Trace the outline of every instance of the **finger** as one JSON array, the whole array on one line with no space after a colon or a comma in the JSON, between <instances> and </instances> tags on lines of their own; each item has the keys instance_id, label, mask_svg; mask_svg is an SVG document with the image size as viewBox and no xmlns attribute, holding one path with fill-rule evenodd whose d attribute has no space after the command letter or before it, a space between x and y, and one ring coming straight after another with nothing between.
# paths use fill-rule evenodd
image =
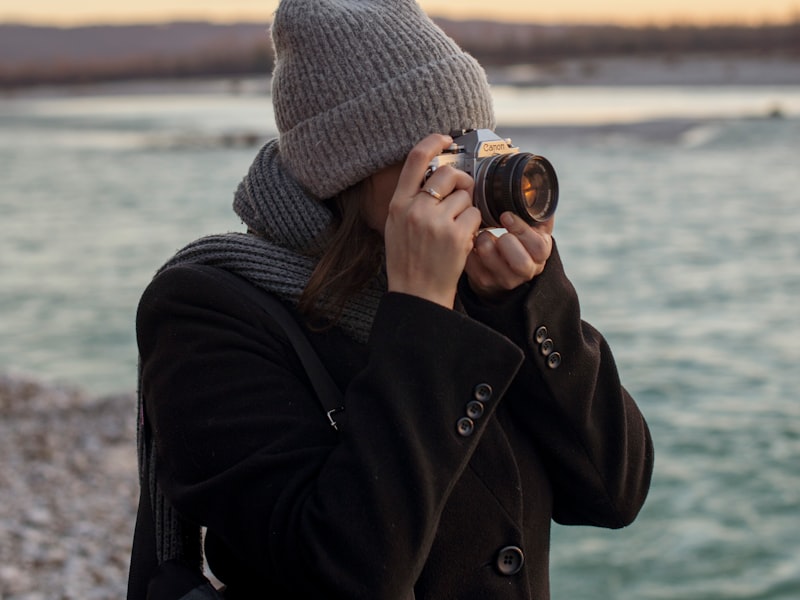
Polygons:
<instances>
[{"instance_id":1,"label":"finger","mask_svg":"<svg viewBox=\"0 0 800 600\"><path fill-rule=\"evenodd\" d=\"M455 190L439 201L433 200L437 207L440 215L446 218L454 219L462 213L473 206L471 194L464 190Z\"/></svg>"},{"instance_id":2,"label":"finger","mask_svg":"<svg viewBox=\"0 0 800 600\"><path fill-rule=\"evenodd\" d=\"M451 166L447 165L437 169L425 182L422 186L423 190L432 195L430 189L443 197L447 196L455 190L465 190L471 192L474 184L473 178L467 173Z\"/></svg>"},{"instance_id":3,"label":"finger","mask_svg":"<svg viewBox=\"0 0 800 600\"><path fill-rule=\"evenodd\" d=\"M484 231L475 239L474 250L468 259L467 272L473 288L480 293L491 294L512 289L529 279L529 273L522 275L515 272L504 257L499 246L499 239L489 232Z\"/></svg>"},{"instance_id":4,"label":"finger","mask_svg":"<svg viewBox=\"0 0 800 600\"><path fill-rule=\"evenodd\" d=\"M491 232L484 230L476 236L474 244L474 252L485 266L491 269L498 267L501 260L497 252L496 247L497 237Z\"/></svg>"},{"instance_id":5,"label":"finger","mask_svg":"<svg viewBox=\"0 0 800 600\"><path fill-rule=\"evenodd\" d=\"M469 237L465 238L465 250L469 253L474 248L475 236L480 227L482 219L480 211L476 207L472 206L471 199L465 203L463 209L456 208L453 212L453 217L456 223L462 226ZM467 195L463 192L456 192L465 196Z\"/></svg>"},{"instance_id":6,"label":"finger","mask_svg":"<svg viewBox=\"0 0 800 600\"><path fill-rule=\"evenodd\" d=\"M528 250L523 244L521 240L513 234L507 233L497 239L496 246L497 252L501 257L506 269L515 275L527 281L538 275L543 267L543 261L539 262Z\"/></svg>"},{"instance_id":7,"label":"finger","mask_svg":"<svg viewBox=\"0 0 800 600\"><path fill-rule=\"evenodd\" d=\"M524 248L533 259L538 262L543 262L547 260L552 250L552 237L553 223L554 219L531 226L518 216L510 212L506 212L501 215L501 222L509 233L522 244Z\"/></svg>"},{"instance_id":8,"label":"finger","mask_svg":"<svg viewBox=\"0 0 800 600\"><path fill-rule=\"evenodd\" d=\"M446 135L432 134L423 139L410 151L402 168L396 189L398 195L408 198L412 197L420 191L420 183L423 179L430 163L435 157L452 144L452 138Z\"/></svg>"},{"instance_id":9,"label":"finger","mask_svg":"<svg viewBox=\"0 0 800 600\"><path fill-rule=\"evenodd\" d=\"M535 270L535 263L519 240L512 235L506 234L498 238L488 232L482 232L475 241L475 252L487 269L499 283L520 277L527 280Z\"/></svg>"},{"instance_id":10,"label":"finger","mask_svg":"<svg viewBox=\"0 0 800 600\"><path fill-rule=\"evenodd\" d=\"M418 193L418 199L405 205L404 211L407 219L420 226L442 230L451 227L454 222L459 223L459 229L464 232L460 235L468 235L471 250L472 239L479 228L481 219L480 211L472 206L471 196L465 191L457 190L441 200L435 199L423 190ZM474 209L475 215L467 215L465 220L461 216L470 209Z\"/></svg>"}]
</instances>

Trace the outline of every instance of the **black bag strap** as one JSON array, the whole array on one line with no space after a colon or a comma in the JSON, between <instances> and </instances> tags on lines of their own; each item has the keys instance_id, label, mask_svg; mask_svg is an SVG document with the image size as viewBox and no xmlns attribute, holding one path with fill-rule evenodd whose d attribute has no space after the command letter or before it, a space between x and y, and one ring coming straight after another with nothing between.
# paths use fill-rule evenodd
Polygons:
<instances>
[{"instance_id":1,"label":"black bag strap","mask_svg":"<svg viewBox=\"0 0 800 600\"><path fill-rule=\"evenodd\" d=\"M256 287L241 277L222 269L199 265L187 265L183 268L197 269L233 287L271 316L272 320L281 327L301 362L332 427L338 429L334 416L344 410L342 393L323 364L298 322L287 307L276 297ZM128 600L137 600L146 597L151 578L157 573L162 577L165 570L158 562L156 550L156 535L149 482L149 476L140 477L141 485L139 503L135 527L128 586ZM184 600L214 597L212 588L204 584L188 593L179 597Z\"/></svg>"},{"instance_id":2,"label":"black bag strap","mask_svg":"<svg viewBox=\"0 0 800 600\"><path fill-rule=\"evenodd\" d=\"M289 340L301 362L314 388L316 395L324 410L333 428L338 429L333 416L344 410L342 393L323 364L298 322L283 302L273 295L255 286L243 278L228 271L217 268L201 267L204 273L210 274L234 287L270 315L275 322L280 325Z\"/></svg>"}]
</instances>

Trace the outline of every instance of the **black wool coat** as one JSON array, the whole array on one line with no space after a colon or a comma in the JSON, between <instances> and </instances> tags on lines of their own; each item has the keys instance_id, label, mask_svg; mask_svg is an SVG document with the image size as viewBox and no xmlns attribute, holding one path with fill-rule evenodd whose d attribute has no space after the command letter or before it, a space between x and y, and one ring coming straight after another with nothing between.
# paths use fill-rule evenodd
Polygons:
<instances>
[{"instance_id":1,"label":"black wool coat","mask_svg":"<svg viewBox=\"0 0 800 600\"><path fill-rule=\"evenodd\" d=\"M633 400L620 383L611 351L602 336L580 318L578 299L555 250L543 273L498 306L485 306L463 286L458 295L464 310L450 310L413 296L388 292L380 303L368 344L358 344L337 329L308 335L345 395L345 411L337 416L338 432L331 428L291 347L270 317L201 268L173 267L156 277L141 298L137 321L143 395L159 453L159 481L178 511L208 529L205 550L212 572L228 586L228 598L408 600L447 599L548 599L548 561L551 522L619 528L632 522L643 504L650 483L653 455L648 427Z\"/></svg>"}]
</instances>

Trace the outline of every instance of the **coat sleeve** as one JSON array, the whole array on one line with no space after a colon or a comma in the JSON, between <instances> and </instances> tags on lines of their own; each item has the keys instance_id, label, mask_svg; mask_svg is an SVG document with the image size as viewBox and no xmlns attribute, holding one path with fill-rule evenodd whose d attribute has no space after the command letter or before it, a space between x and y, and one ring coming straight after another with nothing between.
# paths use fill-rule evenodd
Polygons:
<instances>
[{"instance_id":1,"label":"coat sleeve","mask_svg":"<svg viewBox=\"0 0 800 600\"><path fill-rule=\"evenodd\" d=\"M630 524L641 509L648 491L653 465L653 446L647 423L633 399L621 383L615 362L607 342L597 330L581 319L577 293L565 275L556 246L542 274L502 303L491 307L481 303L462 281L462 293L467 311L476 318L507 335L525 351L526 359L509 391L505 406L509 408L519 426L525 430L541 453L554 489L553 520L562 524L584 524L615 528Z\"/></svg>"},{"instance_id":2,"label":"coat sleeve","mask_svg":"<svg viewBox=\"0 0 800 600\"><path fill-rule=\"evenodd\" d=\"M345 412L337 417L338 433L329 426L296 358L269 318L231 290L212 283L202 273L178 267L165 271L147 288L138 307L137 332L142 368L142 391L159 454L159 482L177 509L207 529L234 557L243 572L263 574L265 580L290 586L299 596L334 598L406 598L426 559L445 502L478 443L500 397L510 385L524 357L518 347L503 336L464 315L411 296L387 293L379 306L368 347L368 362L345 390ZM477 396L486 404L485 416L464 427L465 405Z\"/></svg>"}]
</instances>

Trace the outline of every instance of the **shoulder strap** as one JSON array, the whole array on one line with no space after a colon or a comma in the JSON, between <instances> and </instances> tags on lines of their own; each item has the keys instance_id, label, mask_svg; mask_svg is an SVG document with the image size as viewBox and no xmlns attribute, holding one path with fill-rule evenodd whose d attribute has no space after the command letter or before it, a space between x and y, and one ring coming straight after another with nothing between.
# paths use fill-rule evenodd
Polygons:
<instances>
[{"instance_id":1,"label":"shoulder strap","mask_svg":"<svg viewBox=\"0 0 800 600\"><path fill-rule=\"evenodd\" d=\"M271 316L274 321L281 327L298 356L314 388L316 395L324 410L332 427L338 429L333 416L344 410L342 393L317 355L296 319L285 305L274 296L256 287L241 277L219 268L187 265L191 268L198 268L235 288L243 295L249 298ZM152 500L160 495L154 491L155 482L149 471L149 461L141 453L147 452L149 444L146 434L147 430L140 393L139 402L140 419L137 445L140 453L140 497L134 535L128 586L128 600L139 600L146 597L148 584L159 568L158 550L159 534L156 530Z\"/></svg>"},{"instance_id":2,"label":"shoulder strap","mask_svg":"<svg viewBox=\"0 0 800 600\"><path fill-rule=\"evenodd\" d=\"M343 399L341 391L332 378L297 321L285 304L275 296L255 286L243 278L228 271L213 267L205 267L203 271L225 281L264 310L283 330L298 356L314 388L316 394L333 428L338 429L333 416L344 410Z\"/></svg>"}]
</instances>

